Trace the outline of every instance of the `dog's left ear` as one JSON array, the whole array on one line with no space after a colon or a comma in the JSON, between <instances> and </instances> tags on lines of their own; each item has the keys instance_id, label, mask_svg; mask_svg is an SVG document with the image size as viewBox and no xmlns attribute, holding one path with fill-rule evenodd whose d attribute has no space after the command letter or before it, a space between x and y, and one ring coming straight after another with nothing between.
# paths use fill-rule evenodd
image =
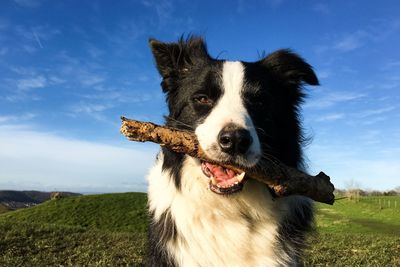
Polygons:
<instances>
[{"instance_id":1,"label":"dog's left ear","mask_svg":"<svg viewBox=\"0 0 400 267\"><path fill-rule=\"evenodd\" d=\"M275 52L269 55L263 59L259 61L262 65L266 66L269 70L276 74L285 82L298 86L304 83L311 85L319 85L318 79L311 66L303 59L298 55L287 49L283 49Z\"/></svg>"}]
</instances>

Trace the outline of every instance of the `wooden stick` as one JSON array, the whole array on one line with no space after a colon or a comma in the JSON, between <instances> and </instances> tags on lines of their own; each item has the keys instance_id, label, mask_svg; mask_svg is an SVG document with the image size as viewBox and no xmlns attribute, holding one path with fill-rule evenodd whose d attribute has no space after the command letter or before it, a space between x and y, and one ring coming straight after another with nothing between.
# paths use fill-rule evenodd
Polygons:
<instances>
[{"instance_id":1,"label":"wooden stick","mask_svg":"<svg viewBox=\"0 0 400 267\"><path fill-rule=\"evenodd\" d=\"M244 172L250 177L264 183L270 187L276 196L280 197L292 195L302 195L310 198L316 201L328 204L334 204L334 186L330 181L329 176L321 172L315 176L312 176L276 161L262 160L255 166L251 168L227 164L210 160L206 155L199 144L195 134L191 132L158 125L150 122L142 122L121 117L122 120L121 133L126 136L129 140L143 142L150 141L165 146L174 151L179 153L183 153L205 161L218 164L227 168L232 169L239 173Z\"/></svg>"}]
</instances>

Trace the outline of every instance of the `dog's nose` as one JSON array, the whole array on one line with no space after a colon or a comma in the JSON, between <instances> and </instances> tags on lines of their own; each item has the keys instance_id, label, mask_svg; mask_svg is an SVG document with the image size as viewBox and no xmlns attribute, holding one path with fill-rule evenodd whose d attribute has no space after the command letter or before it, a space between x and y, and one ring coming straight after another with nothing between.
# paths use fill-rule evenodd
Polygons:
<instances>
[{"instance_id":1,"label":"dog's nose","mask_svg":"<svg viewBox=\"0 0 400 267\"><path fill-rule=\"evenodd\" d=\"M221 130L218 136L218 142L220 147L222 151L231 154L245 154L248 150L253 141L249 131L243 128L241 128L234 124L228 124Z\"/></svg>"}]
</instances>

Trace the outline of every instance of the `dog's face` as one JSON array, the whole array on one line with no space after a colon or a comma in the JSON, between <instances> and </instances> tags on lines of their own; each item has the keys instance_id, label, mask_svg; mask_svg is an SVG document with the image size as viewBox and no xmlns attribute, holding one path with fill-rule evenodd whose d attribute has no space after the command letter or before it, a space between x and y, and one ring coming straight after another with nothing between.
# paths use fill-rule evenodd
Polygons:
<instances>
[{"instance_id":1,"label":"dog's face","mask_svg":"<svg viewBox=\"0 0 400 267\"><path fill-rule=\"evenodd\" d=\"M297 167L301 162L300 144L302 139L297 111L303 95L301 88L303 83L317 85L318 81L311 67L298 56L286 50L280 50L254 63L218 60L211 58L202 39L196 37L174 43L162 43L151 39L150 43L158 69L163 79L162 87L167 96L170 113L166 120L169 126L195 131L200 144L209 158L216 161L236 164L252 168L261 158L277 159L289 165ZM211 178L210 188L215 192L225 194L235 192L241 189L243 176L230 170L214 164L202 162L201 167L206 176Z\"/></svg>"}]
</instances>

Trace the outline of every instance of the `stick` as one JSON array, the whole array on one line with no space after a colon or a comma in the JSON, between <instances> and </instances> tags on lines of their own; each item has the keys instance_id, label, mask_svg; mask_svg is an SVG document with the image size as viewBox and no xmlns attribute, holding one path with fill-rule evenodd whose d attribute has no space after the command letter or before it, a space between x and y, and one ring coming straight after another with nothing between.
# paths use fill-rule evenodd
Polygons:
<instances>
[{"instance_id":1,"label":"stick","mask_svg":"<svg viewBox=\"0 0 400 267\"><path fill-rule=\"evenodd\" d=\"M330 182L330 178L325 173L321 172L315 176L312 176L276 161L261 160L256 166L249 168L217 162L209 159L199 144L195 134L191 132L158 125L148 122L142 122L121 117L122 125L120 130L129 140L143 142L150 141L165 146L178 153L183 153L196 158L223 166L239 173L245 172L247 176L262 182L270 187L277 197L293 195L302 195L310 198L316 201L328 204L334 204L334 185Z\"/></svg>"}]
</instances>

